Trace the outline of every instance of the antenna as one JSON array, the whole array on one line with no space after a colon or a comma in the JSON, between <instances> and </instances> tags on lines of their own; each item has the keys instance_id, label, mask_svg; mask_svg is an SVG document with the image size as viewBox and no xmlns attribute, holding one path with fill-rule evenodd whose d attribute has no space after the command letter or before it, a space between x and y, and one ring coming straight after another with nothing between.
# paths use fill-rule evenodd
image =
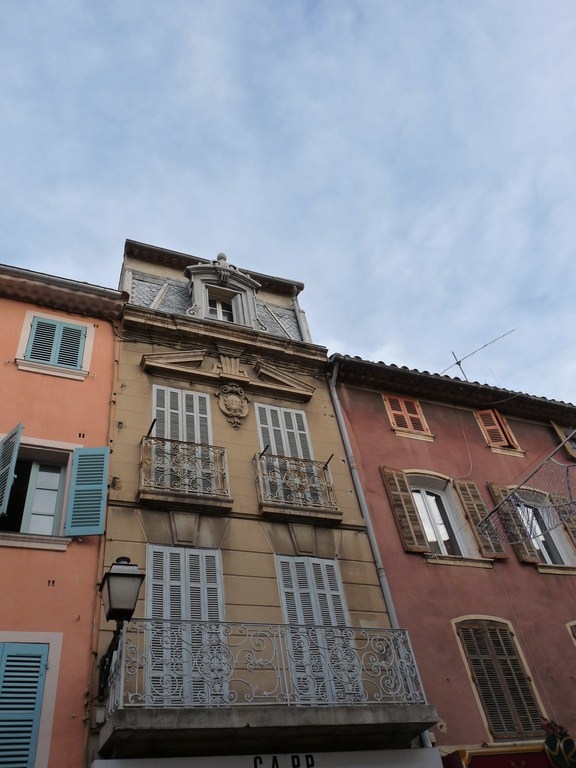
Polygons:
<instances>
[{"instance_id":1,"label":"antenna","mask_svg":"<svg viewBox=\"0 0 576 768\"><path fill-rule=\"evenodd\" d=\"M440 375L445 373L452 368L456 366L459 368L466 381L468 380L462 367L461 363L468 358L490 345L510 334L516 330L516 328L514 328L484 344L470 353L459 359L453 351L452 352L455 362L443 371L442 371Z\"/></svg>"}]
</instances>

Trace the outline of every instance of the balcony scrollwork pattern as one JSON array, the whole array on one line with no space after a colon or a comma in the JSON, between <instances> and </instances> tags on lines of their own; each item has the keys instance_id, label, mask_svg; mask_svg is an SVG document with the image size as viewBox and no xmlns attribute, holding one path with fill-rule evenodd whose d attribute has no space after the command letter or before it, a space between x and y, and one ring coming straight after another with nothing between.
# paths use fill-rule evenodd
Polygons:
<instances>
[{"instance_id":1,"label":"balcony scrollwork pattern","mask_svg":"<svg viewBox=\"0 0 576 768\"><path fill-rule=\"evenodd\" d=\"M331 513L338 511L334 496L332 479L327 464L319 461L266 454L259 454L254 458L257 479L260 507L272 506L293 507L306 510L322 510Z\"/></svg>"},{"instance_id":2,"label":"balcony scrollwork pattern","mask_svg":"<svg viewBox=\"0 0 576 768\"><path fill-rule=\"evenodd\" d=\"M425 703L425 697L406 630L260 624L182 622L154 620L134 620L125 628L111 671L108 711L129 707L226 707L244 705L328 706Z\"/></svg>"},{"instance_id":3,"label":"balcony scrollwork pattern","mask_svg":"<svg viewBox=\"0 0 576 768\"><path fill-rule=\"evenodd\" d=\"M145 496L155 494L186 495L206 497L216 499L230 499L230 492L227 469L226 452L224 448L214 446L153 437L143 437L141 446L140 494Z\"/></svg>"}]
</instances>

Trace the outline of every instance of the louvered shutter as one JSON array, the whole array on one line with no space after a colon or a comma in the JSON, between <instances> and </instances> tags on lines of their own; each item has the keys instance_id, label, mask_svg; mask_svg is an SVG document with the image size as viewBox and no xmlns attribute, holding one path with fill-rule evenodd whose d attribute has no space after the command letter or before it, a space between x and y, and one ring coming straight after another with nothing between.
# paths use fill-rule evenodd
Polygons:
<instances>
[{"instance_id":1,"label":"louvered shutter","mask_svg":"<svg viewBox=\"0 0 576 768\"><path fill-rule=\"evenodd\" d=\"M23 425L20 423L9 433L4 437L0 443L0 515L7 514L10 492L15 476L15 468L20 442Z\"/></svg>"},{"instance_id":2,"label":"louvered shutter","mask_svg":"<svg viewBox=\"0 0 576 768\"><path fill-rule=\"evenodd\" d=\"M56 364L59 365L72 368L81 368L83 350L86 333L86 329L78 326L61 325L59 329L59 343L56 354Z\"/></svg>"},{"instance_id":3,"label":"louvered shutter","mask_svg":"<svg viewBox=\"0 0 576 768\"><path fill-rule=\"evenodd\" d=\"M346 614L337 572L335 564L331 561L317 560L310 560L310 566L313 574L317 597L319 613L319 619L318 623L324 626L347 626Z\"/></svg>"},{"instance_id":4,"label":"louvered shutter","mask_svg":"<svg viewBox=\"0 0 576 768\"><path fill-rule=\"evenodd\" d=\"M571 515L564 520L563 525L572 545L576 548L576 514L574 514L574 508L567 498L552 494L551 493L550 498L551 503L557 508L557 513L562 516Z\"/></svg>"},{"instance_id":5,"label":"louvered shutter","mask_svg":"<svg viewBox=\"0 0 576 768\"><path fill-rule=\"evenodd\" d=\"M496 513L501 517L505 530L511 532L512 538L516 538L519 540L511 543L520 561L528 563L540 564L541 560L535 547L530 539L521 537L528 536L514 502L511 499L501 504ZM496 504L502 502L508 494L508 490L506 488L493 483L488 483L489 487Z\"/></svg>"},{"instance_id":6,"label":"louvered shutter","mask_svg":"<svg viewBox=\"0 0 576 768\"><path fill-rule=\"evenodd\" d=\"M150 657L147 701L171 704L214 702L215 697L221 704L228 690L224 685L216 691L201 673L202 651L211 643L211 651L216 656L219 645L225 655L225 639L221 625L224 613L220 557L219 552L172 547L150 546L148 557L148 612L153 622L148 633L148 644Z\"/></svg>"},{"instance_id":7,"label":"louvered shutter","mask_svg":"<svg viewBox=\"0 0 576 768\"><path fill-rule=\"evenodd\" d=\"M85 327L34 317L31 328L30 336L25 354L25 359L36 362L46 363L70 368L79 369L81 366L86 334Z\"/></svg>"},{"instance_id":8,"label":"louvered shutter","mask_svg":"<svg viewBox=\"0 0 576 768\"><path fill-rule=\"evenodd\" d=\"M488 512L475 482L471 481L454 481L453 483L463 508L470 523L482 556L490 558L507 558L503 543L496 540L496 532L494 528L494 538L489 538L479 527L480 522L485 518Z\"/></svg>"},{"instance_id":9,"label":"louvered shutter","mask_svg":"<svg viewBox=\"0 0 576 768\"><path fill-rule=\"evenodd\" d=\"M426 422L420 405L418 401L392 396L385 396L385 402L387 403L392 422L392 426L396 429L426 434L431 434Z\"/></svg>"},{"instance_id":10,"label":"louvered shutter","mask_svg":"<svg viewBox=\"0 0 576 768\"><path fill-rule=\"evenodd\" d=\"M490 730L495 738L504 738L541 735L541 718L536 700L507 625L484 621L469 621L458 624L458 630L488 722Z\"/></svg>"},{"instance_id":11,"label":"louvered shutter","mask_svg":"<svg viewBox=\"0 0 576 768\"><path fill-rule=\"evenodd\" d=\"M65 527L65 536L97 535L103 534L104 530L107 492L109 448L83 448L74 450L71 481Z\"/></svg>"},{"instance_id":12,"label":"louvered shutter","mask_svg":"<svg viewBox=\"0 0 576 768\"><path fill-rule=\"evenodd\" d=\"M312 459L312 451L307 429L305 412L288 409L282 409L271 406L257 405L257 411L262 450L269 444L272 454L282 456L305 459Z\"/></svg>"},{"instance_id":13,"label":"louvered shutter","mask_svg":"<svg viewBox=\"0 0 576 768\"><path fill-rule=\"evenodd\" d=\"M154 432L155 436L168 440L173 440L194 443L211 444L211 427L208 395L192 391L175 389L164 387L154 386L153 393L153 416L156 420Z\"/></svg>"},{"instance_id":14,"label":"louvered shutter","mask_svg":"<svg viewBox=\"0 0 576 768\"><path fill-rule=\"evenodd\" d=\"M419 552L430 552L430 546L426 538L405 474L401 471L386 467L381 467L381 472L402 542L406 551Z\"/></svg>"},{"instance_id":15,"label":"louvered shutter","mask_svg":"<svg viewBox=\"0 0 576 768\"><path fill-rule=\"evenodd\" d=\"M494 410L476 411L476 417L484 434L488 444L494 447L515 448L519 447L511 432L502 417Z\"/></svg>"},{"instance_id":16,"label":"louvered shutter","mask_svg":"<svg viewBox=\"0 0 576 768\"><path fill-rule=\"evenodd\" d=\"M285 620L290 625L286 631L293 695L299 704L353 700L360 700L361 684L358 666L358 677L356 681L348 679L346 688L334 675L331 663L331 652L337 645L340 655L348 653L350 658L356 658L346 632L340 632L337 628L347 626L346 610L336 563L312 558L277 557L278 567ZM349 672L354 668L349 661ZM321 629L331 627L335 630Z\"/></svg>"},{"instance_id":17,"label":"louvered shutter","mask_svg":"<svg viewBox=\"0 0 576 768\"><path fill-rule=\"evenodd\" d=\"M4 643L0 645L0 767L5 768L34 768L35 758L49 646L44 644Z\"/></svg>"}]
</instances>

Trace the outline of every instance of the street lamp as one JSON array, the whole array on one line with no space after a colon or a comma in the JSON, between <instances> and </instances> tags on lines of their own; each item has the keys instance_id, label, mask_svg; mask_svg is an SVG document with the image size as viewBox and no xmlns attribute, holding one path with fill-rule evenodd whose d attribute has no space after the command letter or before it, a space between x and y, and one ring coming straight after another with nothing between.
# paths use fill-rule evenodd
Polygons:
<instances>
[{"instance_id":1,"label":"street lamp","mask_svg":"<svg viewBox=\"0 0 576 768\"><path fill-rule=\"evenodd\" d=\"M124 622L130 621L135 610L140 588L145 576L138 571L138 566L130 562L130 557L118 557L104 576L100 588L101 597L107 621L116 621L116 625L110 645L100 662L100 671L98 693L99 700L103 699L107 688L113 655L118 647Z\"/></svg>"}]
</instances>

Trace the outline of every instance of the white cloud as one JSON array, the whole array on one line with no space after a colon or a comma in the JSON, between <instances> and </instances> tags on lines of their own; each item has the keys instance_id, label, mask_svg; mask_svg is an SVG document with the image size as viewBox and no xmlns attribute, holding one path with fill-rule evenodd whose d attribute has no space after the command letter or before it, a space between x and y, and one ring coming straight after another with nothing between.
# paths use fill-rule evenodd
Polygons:
<instances>
[{"instance_id":1,"label":"white cloud","mask_svg":"<svg viewBox=\"0 0 576 768\"><path fill-rule=\"evenodd\" d=\"M288 4L172 1L169 7L127 0L87 6L64 0L56 6L9 4L0 7L0 68L6 85L0 93L1 225L4 236L3 261L115 286L126 237L211 258L223 249L234 264L306 282L302 300L314 337L332 350L435 372L501 334L517 326L513 334L477 353L462 365L468 376L506 387L576 401L572 351L576 175L576 118L572 79L576 64L576 7L568 0L545 6L535 0L462 4L383 3L371 0L344 3L298 1Z\"/></svg>"}]
</instances>

